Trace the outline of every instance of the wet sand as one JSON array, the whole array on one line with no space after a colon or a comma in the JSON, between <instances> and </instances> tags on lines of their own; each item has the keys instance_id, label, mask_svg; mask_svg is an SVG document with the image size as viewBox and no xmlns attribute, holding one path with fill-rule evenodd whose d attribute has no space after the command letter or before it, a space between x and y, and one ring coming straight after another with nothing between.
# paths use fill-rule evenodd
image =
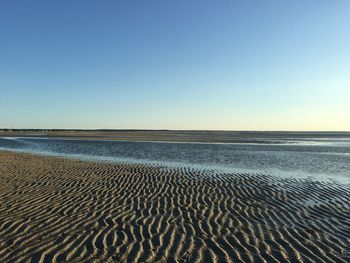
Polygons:
<instances>
[{"instance_id":1,"label":"wet sand","mask_svg":"<svg viewBox=\"0 0 350 263\"><path fill-rule=\"evenodd\" d=\"M169 168L157 166L89 162L6 152L0 152L0 262L60 262L64 261L75 262L350 262L350 186L302 179L279 179L263 174L229 174L212 171L203 171L190 168Z\"/></svg>"}]
</instances>

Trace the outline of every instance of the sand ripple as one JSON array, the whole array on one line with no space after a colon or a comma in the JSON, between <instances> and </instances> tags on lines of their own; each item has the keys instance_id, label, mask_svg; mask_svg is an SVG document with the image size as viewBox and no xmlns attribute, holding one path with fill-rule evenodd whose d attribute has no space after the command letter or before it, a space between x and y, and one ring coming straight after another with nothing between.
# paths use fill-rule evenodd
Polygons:
<instances>
[{"instance_id":1,"label":"sand ripple","mask_svg":"<svg viewBox=\"0 0 350 263\"><path fill-rule=\"evenodd\" d=\"M0 262L7 262L110 262L291 262L350 262L350 186L295 179L276 179L264 174L231 174L185 168L169 168L153 166L86 162L11 153L0 152Z\"/></svg>"}]
</instances>

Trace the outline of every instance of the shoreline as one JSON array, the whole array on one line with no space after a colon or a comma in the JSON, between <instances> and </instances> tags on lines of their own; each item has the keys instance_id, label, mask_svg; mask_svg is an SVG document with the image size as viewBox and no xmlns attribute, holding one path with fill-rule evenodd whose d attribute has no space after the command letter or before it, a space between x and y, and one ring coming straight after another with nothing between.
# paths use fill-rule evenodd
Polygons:
<instances>
[{"instance_id":1,"label":"shoreline","mask_svg":"<svg viewBox=\"0 0 350 263\"><path fill-rule=\"evenodd\" d=\"M270 178L267 174L236 173L232 174L213 174L213 180L208 179L207 172L191 168L168 168L137 164L122 164L85 161L0 151L0 261L5 262L36 260L92 262L120 261L133 262L174 261L179 262L261 262L265 260L269 262L289 261L296 262L311 260L319 262L346 262L350 260L350 187L306 180Z\"/></svg>"},{"instance_id":2,"label":"shoreline","mask_svg":"<svg viewBox=\"0 0 350 263\"><path fill-rule=\"evenodd\" d=\"M312 132L274 131L220 131L190 130L186 131L176 130L45 130L24 130L0 131L0 136L9 137L38 137L67 139L94 140L123 141L137 142L192 143L207 143L230 144L266 144L270 145L279 144L287 144L300 141L308 141L311 143L315 140L320 143L323 139L346 140L350 140L350 132ZM288 139L292 139L290 143Z\"/></svg>"},{"instance_id":3,"label":"shoreline","mask_svg":"<svg viewBox=\"0 0 350 263\"><path fill-rule=\"evenodd\" d=\"M308 180L324 183L330 183L338 185L349 186L350 188L350 179L348 175L342 174L333 175L328 173L314 173L300 170L292 171L288 170L270 169L262 168L260 169L254 168L234 167L226 165L216 165L196 163L197 164L191 164L186 162L170 161L158 161L150 159L139 159L118 157L98 156L93 156L81 154L72 154L38 151L24 150L20 149L2 148L0 146L0 152L7 152L12 153L27 154L41 157L45 157L66 159L74 161L93 162L104 164L129 165L141 165L162 168L166 167L170 169L196 169L206 173L229 174L243 173L246 174L264 174L271 177L271 179L275 178L285 180L285 179Z\"/></svg>"}]
</instances>

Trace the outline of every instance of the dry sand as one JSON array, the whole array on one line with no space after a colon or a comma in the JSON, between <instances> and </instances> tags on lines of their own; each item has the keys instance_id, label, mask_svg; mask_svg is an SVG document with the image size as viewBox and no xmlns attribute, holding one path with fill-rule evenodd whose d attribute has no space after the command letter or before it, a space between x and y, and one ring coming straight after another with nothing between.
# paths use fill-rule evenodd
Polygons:
<instances>
[{"instance_id":1,"label":"dry sand","mask_svg":"<svg viewBox=\"0 0 350 263\"><path fill-rule=\"evenodd\" d=\"M0 152L0 262L24 262L28 261L57 262L67 261L72 262L208 262L350 262L350 186L304 180L272 178L263 174L222 174L212 171L199 171L194 169L155 167L150 166L86 162L16 153Z\"/></svg>"}]
</instances>

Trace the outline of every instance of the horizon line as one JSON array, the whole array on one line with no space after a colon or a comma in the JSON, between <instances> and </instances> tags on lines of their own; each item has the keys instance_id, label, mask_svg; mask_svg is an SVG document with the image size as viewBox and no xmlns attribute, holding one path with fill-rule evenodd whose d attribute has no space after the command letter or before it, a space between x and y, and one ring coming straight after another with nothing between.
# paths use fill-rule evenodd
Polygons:
<instances>
[{"instance_id":1,"label":"horizon line","mask_svg":"<svg viewBox=\"0 0 350 263\"><path fill-rule=\"evenodd\" d=\"M220 129L151 129L133 128L129 129L125 128L118 129L110 128L0 128L0 131L131 131L129 132L136 131L186 131L191 132L189 131L207 132L205 131L212 132L300 132L309 133L313 132L332 133L350 133L350 130L246 130L242 129L242 130L236 129L238 130Z\"/></svg>"}]
</instances>

